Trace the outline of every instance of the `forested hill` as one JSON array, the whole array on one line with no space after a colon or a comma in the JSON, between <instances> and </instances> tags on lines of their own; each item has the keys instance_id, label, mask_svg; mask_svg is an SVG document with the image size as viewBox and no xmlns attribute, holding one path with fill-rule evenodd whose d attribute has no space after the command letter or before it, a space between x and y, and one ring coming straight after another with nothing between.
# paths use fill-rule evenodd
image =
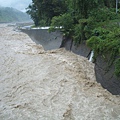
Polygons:
<instances>
[{"instance_id":1,"label":"forested hill","mask_svg":"<svg viewBox=\"0 0 120 120\"><path fill-rule=\"evenodd\" d=\"M0 5L0 22L16 22L29 21L30 19L27 14L17 10L13 8L7 7L1 7Z\"/></svg>"}]
</instances>

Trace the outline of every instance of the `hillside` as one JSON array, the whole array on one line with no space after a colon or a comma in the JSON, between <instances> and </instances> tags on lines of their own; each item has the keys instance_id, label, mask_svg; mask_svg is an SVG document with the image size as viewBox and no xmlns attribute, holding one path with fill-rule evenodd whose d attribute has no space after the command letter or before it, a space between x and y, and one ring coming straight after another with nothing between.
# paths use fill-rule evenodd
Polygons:
<instances>
[{"instance_id":1,"label":"hillside","mask_svg":"<svg viewBox=\"0 0 120 120\"><path fill-rule=\"evenodd\" d=\"M0 22L16 22L29 21L30 20L27 14L17 10L13 8L7 7L0 7Z\"/></svg>"}]
</instances>

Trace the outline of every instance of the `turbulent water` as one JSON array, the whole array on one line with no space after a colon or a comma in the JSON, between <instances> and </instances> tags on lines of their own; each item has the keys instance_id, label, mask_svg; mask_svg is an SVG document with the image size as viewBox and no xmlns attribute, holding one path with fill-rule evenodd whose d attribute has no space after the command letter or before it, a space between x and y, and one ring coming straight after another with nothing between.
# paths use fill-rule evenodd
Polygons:
<instances>
[{"instance_id":1,"label":"turbulent water","mask_svg":"<svg viewBox=\"0 0 120 120\"><path fill-rule=\"evenodd\" d=\"M44 51L41 45L37 45L31 41L31 40L26 34L19 32L13 31L13 27L9 27L2 24L0 27L0 120L98 120L120 120L120 96L114 96L102 88L96 81L94 70L94 64L90 63L86 58L76 55L71 52L69 52L64 49L60 49L49 51Z\"/></svg>"}]
</instances>

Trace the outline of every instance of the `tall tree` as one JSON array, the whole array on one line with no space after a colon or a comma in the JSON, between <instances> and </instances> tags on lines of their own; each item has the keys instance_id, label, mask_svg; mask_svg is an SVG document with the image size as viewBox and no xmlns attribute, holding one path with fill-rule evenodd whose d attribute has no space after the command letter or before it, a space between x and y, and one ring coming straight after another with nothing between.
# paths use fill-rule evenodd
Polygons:
<instances>
[{"instance_id":1,"label":"tall tree","mask_svg":"<svg viewBox=\"0 0 120 120\"><path fill-rule=\"evenodd\" d=\"M27 10L27 12L26 13L30 15L32 20L34 21L36 27L37 26L39 25L39 21L38 10L35 4L33 3L26 8Z\"/></svg>"},{"instance_id":2,"label":"tall tree","mask_svg":"<svg viewBox=\"0 0 120 120\"><path fill-rule=\"evenodd\" d=\"M80 18L88 18L88 16L89 12L96 8L97 6L98 8L98 0L88 0L90 1L86 0L72 0L73 6L75 10L77 13L78 14L82 17Z\"/></svg>"},{"instance_id":3,"label":"tall tree","mask_svg":"<svg viewBox=\"0 0 120 120\"><path fill-rule=\"evenodd\" d=\"M46 23L46 25L50 25L51 21L51 19L55 16L57 16L66 12L67 8L64 0L32 0L32 5L29 5L27 13L31 15L31 17L36 19L37 18L40 22L40 20L44 20ZM33 12L35 15L34 17ZM35 11L36 13L34 13ZM33 9L34 8L36 9ZM35 17L36 16L38 17Z\"/></svg>"}]
</instances>

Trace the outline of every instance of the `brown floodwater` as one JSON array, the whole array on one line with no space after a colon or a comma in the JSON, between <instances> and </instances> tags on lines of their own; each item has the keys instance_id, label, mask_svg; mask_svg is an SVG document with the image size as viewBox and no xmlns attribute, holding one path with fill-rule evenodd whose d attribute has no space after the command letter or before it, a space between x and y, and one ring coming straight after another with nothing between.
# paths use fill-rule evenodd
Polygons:
<instances>
[{"instance_id":1,"label":"brown floodwater","mask_svg":"<svg viewBox=\"0 0 120 120\"><path fill-rule=\"evenodd\" d=\"M120 96L113 95L106 90L101 87L101 85L96 82L95 74L94 69L94 64L89 62L86 58L80 56L68 51L64 49L57 49L48 51L44 51L43 47L40 45L36 45L25 33L13 31L14 27L7 26L7 24L0 24L0 120L98 120L120 120Z\"/></svg>"}]
</instances>

